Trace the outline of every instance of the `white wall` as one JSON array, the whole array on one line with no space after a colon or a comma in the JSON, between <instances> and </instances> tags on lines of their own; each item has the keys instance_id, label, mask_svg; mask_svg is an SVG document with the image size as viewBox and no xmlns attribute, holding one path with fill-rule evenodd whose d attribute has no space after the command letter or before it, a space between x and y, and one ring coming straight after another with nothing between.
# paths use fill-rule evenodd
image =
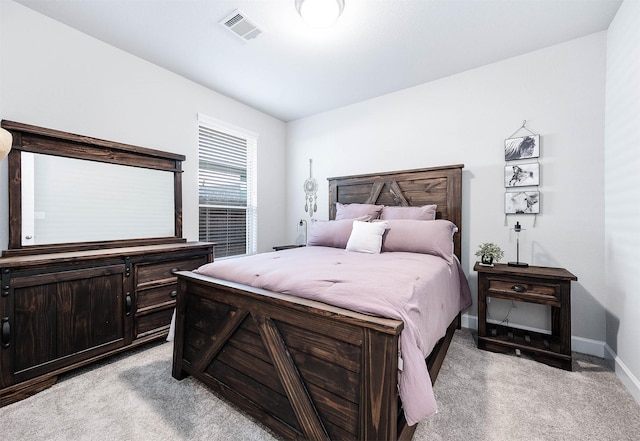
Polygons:
<instances>
[{"instance_id":1,"label":"white wall","mask_svg":"<svg viewBox=\"0 0 640 441\"><path fill-rule=\"evenodd\" d=\"M608 31L607 52L605 165L605 266L607 298L607 321L606 338L609 355L616 359L616 371L640 403L640 294L638 290L638 271L640 259L640 137L640 2L627 0L621 6Z\"/></svg>"},{"instance_id":2,"label":"white wall","mask_svg":"<svg viewBox=\"0 0 640 441\"><path fill-rule=\"evenodd\" d=\"M283 225L285 174L285 123L273 118L88 36L14 2L2 0L1 4L0 31L0 76L1 118L185 155L183 182L183 234L188 240L198 240L197 153L197 113L200 112L259 134L258 147L258 194L259 208L258 251L269 251L273 245L283 243L286 234ZM8 238L6 159L0 165L0 249L6 249Z\"/></svg>"},{"instance_id":3,"label":"white wall","mask_svg":"<svg viewBox=\"0 0 640 441\"><path fill-rule=\"evenodd\" d=\"M7 159L0 159L0 208L0 235L0 249L3 249L8 244L8 194L6 184L8 181ZM4 102L1 84L2 84L4 65L3 48L5 45L4 33L2 31L2 18L5 14L5 2L0 1L0 121L4 114Z\"/></svg>"},{"instance_id":4,"label":"white wall","mask_svg":"<svg viewBox=\"0 0 640 441\"><path fill-rule=\"evenodd\" d=\"M565 267L579 278L573 285L572 333L589 347L588 352L602 352L605 338L604 227L603 153L604 133L604 101L606 32L602 32L545 49L360 103L287 123L287 177L288 181L287 214L290 240L295 240L297 219L305 217L302 184L308 174L308 158L314 159L314 174L320 183L318 218L328 218L327 177L463 163L463 265L474 294L474 305L468 312L469 325L475 326L477 279L472 269L478 244L489 241L497 242L506 252L504 261L515 260L515 238L511 229L518 219L526 230L521 237L521 260L534 265ZM504 140L522 125L524 119L529 129L541 135L541 176L542 212L533 226L533 216L510 216L506 226L504 211ZM548 310L538 306L518 303L510 315L511 323L536 328L549 328ZM491 302L492 317L502 319L506 313L507 305Z\"/></svg>"}]
</instances>

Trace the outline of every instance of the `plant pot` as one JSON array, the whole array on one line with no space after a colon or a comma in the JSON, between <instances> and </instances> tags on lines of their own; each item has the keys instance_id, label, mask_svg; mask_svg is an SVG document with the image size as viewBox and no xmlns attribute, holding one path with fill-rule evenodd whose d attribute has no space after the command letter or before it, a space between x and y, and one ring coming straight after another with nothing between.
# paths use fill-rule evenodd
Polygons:
<instances>
[{"instance_id":1,"label":"plant pot","mask_svg":"<svg viewBox=\"0 0 640 441\"><path fill-rule=\"evenodd\" d=\"M493 266L493 258L492 256L488 256L485 255L481 256L481 264L485 266Z\"/></svg>"}]
</instances>

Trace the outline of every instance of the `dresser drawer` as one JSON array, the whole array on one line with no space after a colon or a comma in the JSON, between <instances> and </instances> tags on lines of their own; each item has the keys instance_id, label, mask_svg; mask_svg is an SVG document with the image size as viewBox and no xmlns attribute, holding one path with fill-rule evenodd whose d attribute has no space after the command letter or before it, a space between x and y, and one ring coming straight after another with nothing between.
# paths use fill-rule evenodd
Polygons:
<instances>
[{"instance_id":1,"label":"dresser drawer","mask_svg":"<svg viewBox=\"0 0 640 441\"><path fill-rule=\"evenodd\" d=\"M143 314L136 316L136 339L148 334L168 329L170 325L174 309L175 308L170 307L165 309L157 309L145 314Z\"/></svg>"},{"instance_id":2,"label":"dresser drawer","mask_svg":"<svg viewBox=\"0 0 640 441\"><path fill-rule=\"evenodd\" d=\"M519 280L515 278L504 279L496 277L489 277L488 284L487 296L491 297L511 299L516 298L522 301L526 301L553 306L560 306L560 284L537 282L525 279Z\"/></svg>"},{"instance_id":3,"label":"dresser drawer","mask_svg":"<svg viewBox=\"0 0 640 441\"><path fill-rule=\"evenodd\" d=\"M137 290L137 301L136 305L138 310L170 302L174 302L177 295L177 283L172 283L164 285L145 289Z\"/></svg>"},{"instance_id":4,"label":"dresser drawer","mask_svg":"<svg viewBox=\"0 0 640 441\"><path fill-rule=\"evenodd\" d=\"M162 280L174 278L173 271L190 270L195 269L208 262L207 256L197 256L199 257L188 258L180 260L161 261L161 262L145 264L136 264L136 282L138 287L139 287Z\"/></svg>"}]
</instances>

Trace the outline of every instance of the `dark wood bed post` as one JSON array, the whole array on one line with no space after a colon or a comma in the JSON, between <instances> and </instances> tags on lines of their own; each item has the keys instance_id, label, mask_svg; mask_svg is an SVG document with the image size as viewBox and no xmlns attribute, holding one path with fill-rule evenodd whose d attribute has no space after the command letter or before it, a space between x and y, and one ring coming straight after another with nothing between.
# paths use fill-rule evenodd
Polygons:
<instances>
[{"instance_id":1,"label":"dark wood bed post","mask_svg":"<svg viewBox=\"0 0 640 441\"><path fill-rule=\"evenodd\" d=\"M361 401L371 404L362 407L363 411L361 417L361 437L366 440L385 439L394 439L398 433L397 423L398 419L398 406L390 407L382 404L397 400L397 388L387 380L389 372L397 372L398 348L397 341L384 338L379 334L369 331L365 335L363 359L371 361L362 365L368 368L363 373L364 377L361 390Z\"/></svg>"}]
</instances>

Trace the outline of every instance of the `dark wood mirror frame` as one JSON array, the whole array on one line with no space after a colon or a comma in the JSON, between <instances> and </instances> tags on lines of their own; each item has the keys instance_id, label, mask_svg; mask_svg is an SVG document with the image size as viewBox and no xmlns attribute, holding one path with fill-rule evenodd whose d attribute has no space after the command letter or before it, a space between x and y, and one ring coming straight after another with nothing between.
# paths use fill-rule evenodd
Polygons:
<instances>
[{"instance_id":1,"label":"dark wood mirror frame","mask_svg":"<svg viewBox=\"0 0 640 441\"><path fill-rule=\"evenodd\" d=\"M98 249L186 242L182 237L182 172L181 165L186 157L182 155L144 148L20 123L3 120L1 126L12 133L13 137L12 149L8 157L9 181L8 185L9 195L9 233L8 250L3 251L3 256L25 255ZM22 202L21 155L22 151L93 161L172 172L174 176L175 235L170 237L82 242L39 245L22 245Z\"/></svg>"}]
</instances>

